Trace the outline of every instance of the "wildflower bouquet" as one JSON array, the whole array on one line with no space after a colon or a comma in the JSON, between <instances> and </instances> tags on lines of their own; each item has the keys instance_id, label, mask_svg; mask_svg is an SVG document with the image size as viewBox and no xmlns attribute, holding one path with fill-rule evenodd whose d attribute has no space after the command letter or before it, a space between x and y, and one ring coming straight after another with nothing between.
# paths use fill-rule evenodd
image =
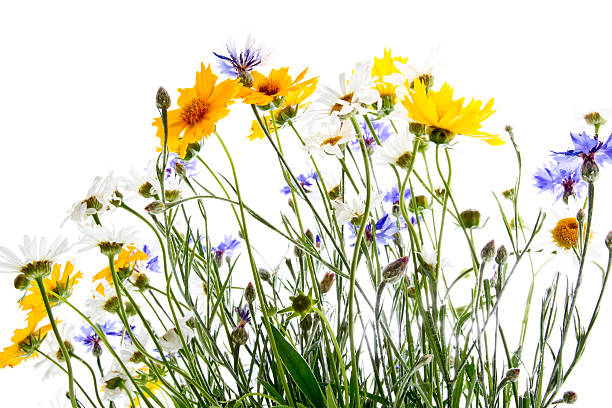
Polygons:
<instances>
[{"instance_id":1,"label":"wildflower bouquet","mask_svg":"<svg viewBox=\"0 0 612 408\"><path fill-rule=\"evenodd\" d=\"M155 159L142 170L120 179L112 175L96 178L87 195L75 203L66 220L78 224L83 238L72 246L64 239L25 238L19 253L2 246L0 270L14 274L14 285L27 318L0 354L0 367L12 367L31 359L45 366L45 378L64 373L61 406L82 407L453 407L545 407L577 401L577 394L563 387L580 358L596 320L610 271L612 236L598 237L593 216L599 167L612 160L612 138L600 139L598 130L606 122L597 112L585 116L595 133L571 134L572 149L553 151L551 162L536 173L532 180L567 214L561 216L520 208L521 155L510 126L503 136L481 130L482 123L495 112L492 101L456 99L448 82L436 87L432 70L419 70L385 49L383 57L355 65L350 75L341 74L338 87L325 87L305 69L296 74L287 68L261 69L268 53L251 41L242 49L213 54L220 64L218 74L202 62L192 87L180 89L175 107L162 87L155 98L160 117L153 121L160 143ZM470 181L453 179L453 154L465 137L477 138L492 148L510 142L519 169L511 189L492 193L497 212L488 224L478 210L465 208L453 187ZM268 147L265 161L273 161L286 185L278 185L284 206L280 216L263 216L254 197L244 196L238 174L256 165L237 163L216 127L238 101L250 106L254 119L243 135ZM217 143L229 164L227 172L216 171L201 153L209 143ZM590 269L600 272L599 292L586 307L579 301L583 279L599 279ZM95 252L101 268L81 272L71 257L76 252ZM222 207L231 215L234 227L220 232L209 228L219 215ZM526 284L504 296L516 275L527 272ZM547 269L544 294L534 293L537 278ZM536 321L536 335L526 336L529 320Z\"/></svg>"}]
</instances>

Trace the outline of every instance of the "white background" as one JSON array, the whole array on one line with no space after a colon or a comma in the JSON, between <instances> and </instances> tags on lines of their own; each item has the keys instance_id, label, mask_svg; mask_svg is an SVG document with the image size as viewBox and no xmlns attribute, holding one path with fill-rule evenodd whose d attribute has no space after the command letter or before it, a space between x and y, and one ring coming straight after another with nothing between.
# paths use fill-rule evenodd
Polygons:
<instances>
[{"instance_id":1,"label":"white background","mask_svg":"<svg viewBox=\"0 0 612 408\"><path fill-rule=\"evenodd\" d=\"M0 15L0 146L0 245L15 247L24 234L75 237L73 228L58 228L72 202L83 198L94 176L106 174L111 169L123 174L133 165L139 167L152 157L157 141L150 123L156 112L153 101L157 86L164 85L176 101L176 88L190 86L201 61L215 64L210 51L221 49L231 35L240 40L249 32L274 50L274 66L289 66L296 71L306 66L326 84L335 86L337 73L350 70L355 62L382 55L384 46L420 65L434 52L443 79L453 83L459 96L495 97L497 112L486 127L500 133L507 122L513 125L525 158L527 194L533 195L532 209L552 204L549 196L536 196L528 177L545 161L548 150L568 148L570 130L580 130L580 115L593 110L611 113L612 79L610 72L610 11L603 2L520 1L496 2L427 2L428 6L406 2L287 2L152 2L41 2L24 1L4 3ZM578 408L609 405L609 371L612 361L609 344L612 310L608 295L586 352L567 386L579 393ZM231 119L222 121L218 129L239 156L243 176L250 184L251 194L276 194L281 183L255 177L273 164L265 145L249 143L245 138L251 122L244 107L236 107ZM501 190L510 186L515 165L509 145L497 150L477 143L465 142L463 167L454 182L486 186L483 198L491 199L487 189ZM0 401L3 406L35 406L46 398L30 363L17 368L0 370ZM7 345L13 329L24 322L16 310L12 276L0 276L0 347ZM600 198L599 206L610 208L609 196ZM603 223L596 226L604 234L612 225ZM540 292L535 292L534 309L538 308ZM599 191L610 180L603 177ZM523 291L515 302L524 303ZM607 137L610 126L600 133Z\"/></svg>"}]
</instances>

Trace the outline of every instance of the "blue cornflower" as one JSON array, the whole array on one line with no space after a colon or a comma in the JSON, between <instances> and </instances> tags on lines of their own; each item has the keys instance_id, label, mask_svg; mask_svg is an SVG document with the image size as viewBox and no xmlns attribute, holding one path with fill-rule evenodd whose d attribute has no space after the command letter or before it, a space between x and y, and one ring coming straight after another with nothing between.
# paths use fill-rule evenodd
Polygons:
<instances>
[{"instance_id":1,"label":"blue cornflower","mask_svg":"<svg viewBox=\"0 0 612 408\"><path fill-rule=\"evenodd\" d=\"M176 163L182 165L185 170L185 177L190 178L198 174L197 167L197 160L182 160L178 154L174 153L170 153L168 157L168 161L165 178L167 179L176 175Z\"/></svg>"},{"instance_id":2,"label":"blue cornflower","mask_svg":"<svg viewBox=\"0 0 612 408\"><path fill-rule=\"evenodd\" d=\"M231 258L233 255L234 250L238 248L240 244L240 240L236 239L229 235L226 235L221 243L215 247L214 246L211 250L216 262L219 267L224 259Z\"/></svg>"},{"instance_id":3,"label":"blue cornflower","mask_svg":"<svg viewBox=\"0 0 612 408\"><path fill-rule=\"evenodd\" d=\"M152 257L151 247L145 244L141 250L149 257L143 261L139 261L139 266L143 267L148 270L152 272L159 273L161 272L160 268L159 255Z\"/></svg>"},{"instance_id":4,"label":"blue cornflower","mask_svg":"<svg viewBox=\"0 0 612 408\"><path fill-rule=\"evenodd\" d=\"M238 323L243 323L245 324L250 322L251 320L250 312L248 308L248 305L244 305L241 309L240 307L235 307L235 309L240 318L240 322Z\"/></svg>"},{"instance_id":5,"label":"blue cornflower","mask_svg":"<svg viewBox=\"0 0 612 408\"><path fill-rule=\"evenodd\" d=\"M382 143L389 138L393 133L391 126L387 122L379 121L373 121L372 124L378 138ZM364 120L360 125L366 148L372 148L376 145L376 141L369 128L366 122ZM350 142L350 146L352 150L356 151L360 150L359 141L356 139Z\"/></svg>"},{"instance_id":6,"label":"blue cornflower","mask_svg":"<svg viewBox=\"0 0 612 408\"><path fill-rule=\"evenodd\" d=\"M383 197L383 202L388 202L394 205L398 205L400 201L400 194L399 190L397 186L393 186ZM411 196L411 192L410 189L406 189L404 193L404 198L407 199Z\"/></svg>"},{"instance_id":7,"label":"blue cornflower","mask_svg":"<svg viewBox=\"0 0 612 408\"><path fill-rule=\"evenodd\" d=\"M376 243L382 245L389 245L394 240L394 235L399 231L393 218L386 214L375 223ZM375 240L372 231L372 221L365 226L364 237L367 244L371 244ZM357 228L351 223L351 239L356 237Z\"/></svg>"},{"instance_id":8,"label":"blue cornflower","mask_svg":"<svg viewBox=\"0 0 612 408\"><path fill-rule=\"evenodd\" d=\"M297 175L296 178L299 184L303 191L307 193L311 192L310 188L314 185L319 175L314 171L309 172L311 173ZM280 191L285 195L289 195L291 192L289 185L285 185Z\"/></svg>"},{"instance_id":9,"label":"blue cornflower","mask_svg":"<svg viewBox=\"0 0 612 408\"><path fill-rule=\"evenodd\" d=\"M235 44L226 44L227 55L223 55L213 52L213 53L219 60L219 69L224 74L234 78L238 77L242 74L250 71L263 62L266 56L264 50L260 47L255 46L255 40L249 37L247 40L243 51L239 52L237 50Z\"/></svg>"},{"instance_id":10,"label":"blue cornflower","mask_svg":"<svg viewBox=\"0 0 612 408\"><path fill-rule=\"evenodd\" d=\"M561 198L567 205L569 197L580 197L585 186L585 182L579 177L579 167L570 168L560 163L552 163L547 166L537 169L534 178L534 185L541 191L549 191L557 196L555 202Z\"/></svg>"},{"instance_id":11,"label":"blue cornflower","mask_svg":"<svg viewBox=\"0 0 612 408\"><path fill-rule=\"evenodd\" d=\"M92 326L82 326L81 331L82 335L78 335L74 336L74 340L82 344L87 347L88 352L101 353L102 350L101 345L101 339ZM117 322L114 321L108 321L99 327L106 336L122 336L122 330L116 326Z\"/></svg>"},{"instance_id":12,"label":"blue cornflower","mask_svg":"<svg viewBox=\"0 0 612 408\"><path fill-rule=\"evenodd\" d=\"M579 134L570 133L571 138L575 148L562 152L552 152L555 159L561 163L570 164L576 164L576 159L581 158L585 161L594 161L598 164L601 165L607 162L612 162L612 133L608 138L605 143L599 140L597 136L593 137L586 134L586 131Z\"/></svg>"}]
</instances>

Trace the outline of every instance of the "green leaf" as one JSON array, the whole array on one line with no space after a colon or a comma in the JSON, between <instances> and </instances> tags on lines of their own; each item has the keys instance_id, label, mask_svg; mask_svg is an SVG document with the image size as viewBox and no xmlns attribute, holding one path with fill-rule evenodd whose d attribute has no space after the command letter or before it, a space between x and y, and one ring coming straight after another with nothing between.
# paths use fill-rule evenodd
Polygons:
<instances>
[{"instance_id":1,"label":"green leaf","mask_svg":"<svg viewBox=\"0 0 612 408\"><path fill-rule=\"evenodd\" d=\"M328 385L326 389L327 408L338 408L336 400L334 396L330 385Z\"/></svg>"},{"instance_id":2,"label":"green leaf","mask_svg":"<svg viewBox=\"0 0 612 408\"><path fill-rule=\"evenodd\" d=\"M282 396L271 384L260 378L258 378L259 383L263 386L270 396L271 397L278 403L286 404L286 402Z\"/></svg>"},{"instance_id":3,"label":"green leaf","mask_svg":"<svg viewBox=\"0 0 612 408\"><path fill-rule=\"evenodd\" d=\"M297 385L315 407L325 407L325 400L323 394L315 377L310 368L304 359L284 337L279 330L272 326L271 329L281 360L289 373L292 377Z\"/></svg>"}]
</instances>

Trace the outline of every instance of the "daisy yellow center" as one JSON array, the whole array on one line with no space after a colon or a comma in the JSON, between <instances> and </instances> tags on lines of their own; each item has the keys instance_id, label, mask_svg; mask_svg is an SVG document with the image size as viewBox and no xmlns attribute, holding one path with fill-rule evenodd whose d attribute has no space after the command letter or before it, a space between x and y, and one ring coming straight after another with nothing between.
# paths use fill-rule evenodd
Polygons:
<instances>
[{"instance_id":1,"label":"daisy yellow center","mask_svg":"<svg viewBox=\"0 0 612 408\"><path fill-rule=\"evenodd\" d=\"M573 247L577 247L579 224L575 218L565 218L558 221L556 225L552 231L552 235L553 239L557 246L568 250Z\"/></svg>"},{"instance_id":2,"label":"daisy yellow center","mask_svg":"<svg viewBox=\"0 0 612 408\"><path fill-rule=\"evenodd\" d=\"M269 96L276 95L280 90L280 84L276 81L271 79L267 79L257 86L258 93L259 92Z\"/></svg>"},{"instance_id":3,"label":"daisy yellow center","mask_svg":"<svg viewBox=\"0 0 612 408\"><path fill-rule=\"evenodd\" d=\"M345 101L346 102L352 102L353 97L354 93L350 93L346 95L338 99ZM339 103L337 103L333 105L333 106L330 113L342 111L341 110L343 106L343 105Z\"/></svg>"},{"instance_id":4,"label":"daisy yellow center","mask_svg":"<svg viewBox=\"0 0 612 408\"><path fill-rule=\"evenodd\" d=\"M328 144L332 146L334 146L343 138L340 136L336 136L325 139L321 144L321 146Z\"/></svg>"},{"instance_id":5,"label":"daisy yellow center","mask_svg":"<svg viewBox=\"0 0 612 408\"><path fill-rule=\"evenodd\" d=\"M209 108L208 104L196 96L188 105L182 108L180 115L184 122L185 122L189 125L192 125L200 121L208 112Z\"/></svg>"}]
</instances>

